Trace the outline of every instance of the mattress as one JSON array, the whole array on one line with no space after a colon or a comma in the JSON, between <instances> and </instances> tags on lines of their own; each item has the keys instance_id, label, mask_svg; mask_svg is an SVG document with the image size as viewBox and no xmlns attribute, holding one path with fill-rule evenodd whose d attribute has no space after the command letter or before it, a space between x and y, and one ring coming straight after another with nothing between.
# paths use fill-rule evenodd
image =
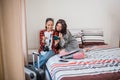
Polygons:
<instances>
[{"instance_id":1,"label":"mattress","mask_svg":"<svg viewBox=\"0 0 120 80\"><path fill-rule=\"evenodd\" d=\"M48 71L49 72L52 79L53 80L119 80L120 78L120 48L106 48L108 49L92 50L85 53L86 57L87 58L81 59L67 59L68 62L61 62L58 60L62 59L58 56L60 55L56 55L52 57L48 60L46 64Z\"/></svg>"}]
</instances>

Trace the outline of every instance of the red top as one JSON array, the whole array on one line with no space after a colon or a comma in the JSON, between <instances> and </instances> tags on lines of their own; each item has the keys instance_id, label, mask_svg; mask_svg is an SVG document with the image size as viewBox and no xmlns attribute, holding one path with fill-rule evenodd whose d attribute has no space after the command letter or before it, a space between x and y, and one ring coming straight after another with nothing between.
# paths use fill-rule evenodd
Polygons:
<instances>
[{"instance_id":1,"label":"red top","mask_svg":"<svg viewBox=\"0 0 120 80\"><path fill-rule=\"evenodd\" d=\"M48 30L45 29L43 30L41 30L39 35L40 41L39 40L40 44L40 47L38 51L40 53L42 50L43 52L43 48L45 45L45 43L43 43L43 37L44 35L45 37L44 32ZM55 46L55 42L54 41L53 36L57 35L55 31L53 29L52 32L53 30L52 41L52 49L57 55L58 51L57 47L58 45Z\"/></svg>"}]
</instances>

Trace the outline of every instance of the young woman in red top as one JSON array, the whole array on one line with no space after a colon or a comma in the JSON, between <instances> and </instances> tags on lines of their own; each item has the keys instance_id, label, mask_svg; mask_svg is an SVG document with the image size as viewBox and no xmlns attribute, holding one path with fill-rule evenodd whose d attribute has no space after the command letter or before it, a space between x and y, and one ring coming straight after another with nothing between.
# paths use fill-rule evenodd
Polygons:
<instances>
[{"instance_id":1,"label":"young woman in red top","mask_svg":"<svg viewBox=\"0 0 120 80\"><path fill-rule=\"evenodd\" d=\"M40 56L40 66L38 67L42 68L43 68L43 67L49 58L58 53L58 44L59 40L54 40L53 37L54 36L56 35L53 29L54 21L52 18L47 18L45 24L45 29L40 31L40 36L39 34L40 38L40 46L39 50Z\"/></svg>"}]
</instances>

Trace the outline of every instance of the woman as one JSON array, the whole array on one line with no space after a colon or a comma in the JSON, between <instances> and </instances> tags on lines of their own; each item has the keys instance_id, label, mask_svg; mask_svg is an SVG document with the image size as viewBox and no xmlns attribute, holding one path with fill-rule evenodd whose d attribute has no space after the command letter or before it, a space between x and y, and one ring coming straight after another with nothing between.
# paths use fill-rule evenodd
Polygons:
<instances>
[{"instance_id":1,"label":"woman","mask_svg":"<svg viewBox=\"0 0 120 80\"><path fill-rule=\"evenodd\" d=\"M81 59L85 58L85 54L82 52L83 51L79 49L79 45L76 39L75 39L67 28L67 24L66 23L63 19L59 19L56 24L55 27L55 32L60 39L59 40L59 44L58 44L61 48L59 51L59 53L61 57L63 60L61 61L67 61L64 59ZM68 53L70 52L76 52L74 54ZM69 56L64 56L67 55Z\"/></svg>"},{"instance_id":2,"label":"woman","mask_svg":"<svg viewBox=\"0 0 120 80\"><path fill-rule=\"evenodd\" d=\"M55 31L57 35L58 37L59 35L60 40L59 44L63 50L64 48L65 50L65 51L69 52L76 49L79 49L79 45L76 39L72 36L70 32L67 28L67 24L66 24L65 20L61 19L59 19L56 24L55 27Z\"/></svg>"},{"instance_id":3,"label":"woman","mask_svg":"<svg viewBox=\"0 0 120 80\"><path fill-rule=\"evenodd\" d=\"M55 34L53 29L54 21L52 18L47 18L45 24L45 29L40 31L40 46L39 50L40 56L40 63L39 61L40 65L39 67L42 68L43 68L43 67L49 58L58 53L57 44L58 46L58 40L53 40L53 37Z\"/></svg>"}]
</instances>

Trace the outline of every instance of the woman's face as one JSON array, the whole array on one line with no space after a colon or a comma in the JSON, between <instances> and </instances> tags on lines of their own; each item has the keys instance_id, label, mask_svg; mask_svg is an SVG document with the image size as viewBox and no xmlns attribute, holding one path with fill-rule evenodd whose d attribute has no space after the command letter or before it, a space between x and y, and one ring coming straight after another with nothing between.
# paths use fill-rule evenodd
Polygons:
<instances>
[{"instance_id":1,"label":"woman's face","mask_svg":"<svg viewBox=\"0 0 120 80\"><path fill-rule=\"evenodd\" d=\"M53 21L48 21L46 24L47 30L50 31L53 29L53 25L54 25Z\"/></svg>"},{"instance_id":2,"label":"woman's face","mask_svg":"<svg viewBox=\"0 0 120 80\"><path fill-rule=\"evenodd\" d=\"M62 24L60 23L59 22L56 26L56 30L59 31L63 30L62 29Z\"/></svg>"}]
</instances>

